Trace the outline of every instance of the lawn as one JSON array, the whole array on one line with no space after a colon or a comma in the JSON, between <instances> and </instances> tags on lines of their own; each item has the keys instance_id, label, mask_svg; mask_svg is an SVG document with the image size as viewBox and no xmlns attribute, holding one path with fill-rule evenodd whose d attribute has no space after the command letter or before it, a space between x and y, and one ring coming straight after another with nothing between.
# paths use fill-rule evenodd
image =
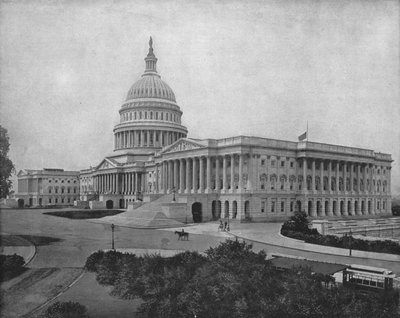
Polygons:
<instances>
[{"instance_id":1,"label":"lawn","mask_svg":"<svg viewBox=\"0 0 400 318\"><path fill-rule=\"evenodd\" d=\"M112 216L124 212L123 210L68 210L70 211L65 211L47 212L43 213L43 214L61 217L72 219L88 219L101 218L107 216Z\"/></svg>"}]
</instances>

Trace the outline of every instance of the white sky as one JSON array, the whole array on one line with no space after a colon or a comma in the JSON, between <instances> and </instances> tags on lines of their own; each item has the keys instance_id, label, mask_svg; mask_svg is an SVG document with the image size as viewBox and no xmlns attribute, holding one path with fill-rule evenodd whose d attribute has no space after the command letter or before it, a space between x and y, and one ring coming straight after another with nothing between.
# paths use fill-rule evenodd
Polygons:
<instances>
[{"instance_id":1,"label":"white sky","mask_svg":"<svg viewBox=\"0 0 400 318\"><path fill-rule=\"evenodd\" d=\"M223 138L242 134L295 141L305 129L308 120L311 141L367 148L393 154L392 193L400 192L399 1L158 1L145 1L60 1L0 1L0 124L8 129L11 140L10 156L18 169L52 167L76 170L98 164L102 158L113 150L113 127L118 120L118 111L130 87L144 71L144 58L147 54L149 35L153 36L155 53L158 58L158 72L174 91L183 113L183 124L189 128L189 137L206 138Z\"/></svg>"}]
</instances>

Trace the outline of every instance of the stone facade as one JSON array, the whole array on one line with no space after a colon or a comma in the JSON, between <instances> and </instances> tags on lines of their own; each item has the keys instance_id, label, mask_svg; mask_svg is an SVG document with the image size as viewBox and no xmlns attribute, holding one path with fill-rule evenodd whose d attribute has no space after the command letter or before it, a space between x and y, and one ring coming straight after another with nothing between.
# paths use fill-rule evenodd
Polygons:
<instances>
[{"instance_id":1,"label":"stone facade","mask_svg":"<svg viewBox=\"0 0 400 318\"><path fill-rule=\"evenodd\" d=\"M126 208L131 201L151 201L167 194L175 193L179 202L185 202L189 213L195 221L204 221L228 216L233 219L269 220L286 218L297 209L306 211L310 217L317 218L354 217L362 215L379 215L391 213L390 181L392 155L379 153L372 150L318 143L307 141L295 142L244 136L221 139L207 139L203 140L187 138L187 128L181 125L182 112L176 102L174 93L168 85L162 81L156 70L157 59L154 54L151 41L148 55L145 59L146 68L142 78L132 86L120 110L120 123L114 127L115 143L114 154L103 159L98 166L80 172L80 191L82 200L97 199L108 202L108 206Z\"/></svg>"},{"instance_id":2,"label":"stone facade","mask_svg":"<svg viewBox=\"0 0 400 318\"><path fill-rule=\"evenodd\" d=\"M66 205L73 205L75 200L79 200L79 171L65 171L62 169L54 169L32 170L25 169L18 172L18 192L16 195L17 202L19 207L29 206Z\"/></svg>"}]
</instances>

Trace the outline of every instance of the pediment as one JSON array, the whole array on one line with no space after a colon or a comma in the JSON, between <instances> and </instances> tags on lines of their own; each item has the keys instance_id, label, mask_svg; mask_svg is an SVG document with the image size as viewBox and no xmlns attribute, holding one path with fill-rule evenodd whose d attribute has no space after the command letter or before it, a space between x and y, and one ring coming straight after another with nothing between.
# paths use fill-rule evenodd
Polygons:
<instances>
[{"instance_id":1,"label":"pediment","mask_svg":"<svg viewBox=\"0 0 400 318\"><path fill-rule=\"evenodd\" d=\"M111 169L116 167L116 165L110 160L106 158L96 167L96 170L106 170Z\"/></svg>"},{"instance_id":2,"label":"pediment","mask_svg":"<svg viewBox=\"0 0 400 318\"><path fill-rule=\"evenodd\" d=\"M165 149L161 151L161 154L171 153L189 150L200 149L205 147L204 145L188 139L180 139Z\"/></svg>"}]
</instances>

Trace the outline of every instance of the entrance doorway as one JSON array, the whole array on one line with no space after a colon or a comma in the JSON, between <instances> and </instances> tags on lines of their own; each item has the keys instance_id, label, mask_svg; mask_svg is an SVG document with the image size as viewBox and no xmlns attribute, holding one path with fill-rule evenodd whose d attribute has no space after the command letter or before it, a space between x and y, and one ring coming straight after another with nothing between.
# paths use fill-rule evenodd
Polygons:
<instances>
[{"instance_id":1,"label":"entrance doorway","mask_svg":"<svg viewBox=\"0 0 400 318\"><path fill-rule=\"evenodd\" d=\"M202 221L202 206L200 202L196 202L192 204L192 214L194 223L201 223Z\"/></svg>"},{"instance_id":2,"label":"entrance doorway","mask_svg":"<svg viewBox=\"0 0 400 318\"><path fill-rule=\"evenodd\" d=\"M18 208L23 208L24 206L24 200L22 199L18 199L17 203L18 201Z\"/></svg>"},{"instance_id":3,"label":"entrance doorway","mask_svg":"<svg viewBox=\"0 0 400 318\"><path fill-rule=\"evenodd\" d=\"M108 209L112 209L113 207L113 201L111 200L107 200L106 203L106 208Z\"/></svg>"}]
</instances>

